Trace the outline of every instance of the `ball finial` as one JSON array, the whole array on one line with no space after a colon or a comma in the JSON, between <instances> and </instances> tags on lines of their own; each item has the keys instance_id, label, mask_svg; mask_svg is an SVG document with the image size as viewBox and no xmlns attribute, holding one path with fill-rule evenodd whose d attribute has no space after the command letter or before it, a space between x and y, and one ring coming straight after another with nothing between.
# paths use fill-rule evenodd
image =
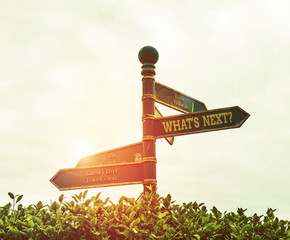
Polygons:
<instances>
[{"instance_id":1,"label":"ball finial","mask_svg":"<svg viewBox=\"0 0 290 240\"><path fill-rule=\"evenodd\" d=\"M158 60L159 56L158 52L154 47L150 46L145 46L140 50L138 56L139 60L143 65L144 63L155 64Z\"/></svg>"}]
</instances>

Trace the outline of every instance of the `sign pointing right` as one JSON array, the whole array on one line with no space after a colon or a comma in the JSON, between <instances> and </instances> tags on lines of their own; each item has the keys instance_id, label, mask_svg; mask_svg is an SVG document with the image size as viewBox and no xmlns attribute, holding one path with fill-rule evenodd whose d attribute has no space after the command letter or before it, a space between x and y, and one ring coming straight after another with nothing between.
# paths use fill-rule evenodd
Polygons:
<instances>
[{"instance_id":1,"label":"sign pointing right","mask_svg":"<svg viewBox=\"0 0 290 240\"><path fill-rule=\"evenodd\" d=\"M191 134L205 132L220 130L235 128L239 128L247 119L251 115L239 107L235 106L236 107L231 107L211 110L207 111L177 115L160 118L156 118L155 125L155 137L158 138Z\"/></svg>"},{"instance_id":2,"label":"sign pointing right","mask_svg":"<svg viewBox=\"0 0 290 240\"><path fill-rule=\"evenodd\" d=\"M184 94L178 91L155 81L156 99L157 102L164 105L184 113L198 112L207 110L207 109L204 103L198 100Z\"/></svg>"}]
</instances>

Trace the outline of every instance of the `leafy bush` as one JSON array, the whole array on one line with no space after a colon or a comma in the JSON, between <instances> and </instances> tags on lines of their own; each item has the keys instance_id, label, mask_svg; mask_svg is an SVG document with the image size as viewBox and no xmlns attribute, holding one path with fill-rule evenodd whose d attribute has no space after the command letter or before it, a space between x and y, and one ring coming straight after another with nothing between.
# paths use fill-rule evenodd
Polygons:
<instances>
[{"instance_id":1,"label":"leafy bush","mask_svg":"<svg viewBox=\"0 0 290 240\"><path fill-rule=\"evenodd\" d=\"M114 204L108 198L104 201L100 199L100 193L86 200L87 190L78 194L73 195L71 201L64 201L64 194L57 200L46 206L41 202L24 207L20 204L15 208L23 195L8 194L13 201L0 208L0 239L18 239L40 240L53 239L68 240L81 239L197 239L201 240L212 239L249 239L258 240L267 239L271 240L290 239L290 232L289 221L280 220L274 216L274 210L269 208L264 216L253 215L249 217L245 215L246 209L239 208L236 213L221 213L215 206L208 211L203 203L199 204L195 202L185 203L181 205L174 204L170 195L161 198L156 192L145 193L137 200L133 198L121 197L118 203Z\"/></svg>"}]
</instances>

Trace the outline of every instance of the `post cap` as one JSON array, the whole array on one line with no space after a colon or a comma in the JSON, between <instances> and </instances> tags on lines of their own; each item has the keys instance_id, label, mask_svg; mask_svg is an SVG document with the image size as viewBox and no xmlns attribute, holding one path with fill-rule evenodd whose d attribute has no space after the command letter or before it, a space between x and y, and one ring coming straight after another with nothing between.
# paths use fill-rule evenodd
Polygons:
<instances>
[{"instance_id":1,"label":"post cap","mask_svg":"<svg viewBox=\"0 0 290 240\"><path fill-rule=\"evenodd\" d=\"M139 51L138 55L139 61L143 64L147 63L151 64L155 64L158 61L159 57L158 51L153 47L151 46L145 46Z\"/></svg>"}]
</instances>

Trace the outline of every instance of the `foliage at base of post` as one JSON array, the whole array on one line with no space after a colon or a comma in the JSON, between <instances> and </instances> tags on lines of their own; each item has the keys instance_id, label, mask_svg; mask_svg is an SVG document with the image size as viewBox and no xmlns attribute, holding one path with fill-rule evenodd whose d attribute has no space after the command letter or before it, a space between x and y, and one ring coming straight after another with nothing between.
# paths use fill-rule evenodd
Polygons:
<instances>
[{"instance_id":1,"label":"foliage at base of post","mask_svg":"<svg viewBox=\"0 0 290 240\"><path fill-rule=\"evenodd\" d=\"M252 215L254 216L245 216L246 209L238 208L237 213L232 212L223 214L214 206L209 211L203 203L190 202L179 205L174 202L169 194L165 197L159 196L156 191L143 193L138 200L122 196L116 205L108 199L100 200L100 193L86 200L87 190L78 194L73 195L71 201L64 201L64 195L60 196L58 200L46 206L40 201L27 207L16 205L21 199L23 195L8 194L13 201L0 208L0 239L17 239L40 240L53 239L57 240L92 239L194 239L202 240L213 239L234 239L241 240L247 239L260 240L264 239L275 240L290 239L290 221L280 220L274 216L274 210L269 208L264 216Z\"/></svg>"}]
</instances>

